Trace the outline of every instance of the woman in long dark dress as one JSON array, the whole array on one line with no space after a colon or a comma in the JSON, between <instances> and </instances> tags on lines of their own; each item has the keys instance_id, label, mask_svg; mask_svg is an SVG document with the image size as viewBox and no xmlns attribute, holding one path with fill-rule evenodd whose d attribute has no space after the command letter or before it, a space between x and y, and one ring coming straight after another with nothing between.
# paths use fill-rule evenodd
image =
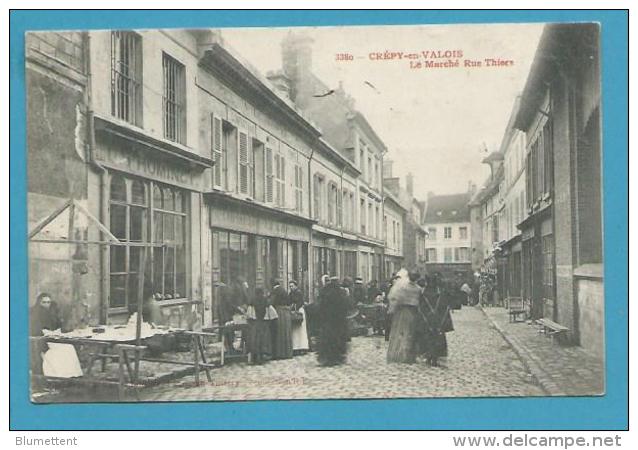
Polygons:
<instances>
[{"instance_id":1,"label":"woman in long dark dress","mask_svg":"<svg viewBox=\"0 0 638 450\"><path fill-rule=\"evenodd\" d=\"M344 290L339 285L337 277L332 277L327 285L321 290L320 295L318 309L319 328L318 353L318 360L320 365L327 366L332 366L342 364L346 361L348 334L348 326L347 322L348 304Z\"/></svg>"},{"instance_id":2,"label":"woman in long dark dress","mask_svg":"<svg viewBox=\"0 0 638 450\"><path fill-rule=\"evenodd\" d=\"M290 307L291 301L286 291L281 285L281 281L277 279L272 281L272 289L270 295L271 304L273 305L277 313L278 319L273 322L273 359L288 359L293 357L292 334L291 308Z\"/></svg>"},{"instance_id":3,"label":"woman in long dark dress","mask_svg":"<svg viewBox=\"0 0 638 450\"><path fill-rule=\"evenodd\" d=\"M425 357L428 364L434 366L438 366L438 359L448 355L446 333L454 330L449 305L440 290L438 277L430 277L425 288L420 300L419 311L422 318L424 327L420 341L420 350Z\"/></svg>"},{"instance_id":4,"label":"woman in long dark dress","mask_svg":"<svg viewBox=\"0 0 638 450\"><path fill-rule=\"evenodd\" d=\"M392 314L392 319L387 356L387 363L414 363L416 359L417 349L418 317L418 313L417 309L419 304L421 289L415 282L421 277L418 272L409 273L409 280L398 281L391 291L389 300L390 302L389 313Z\"/></svg>"}]
</instances>

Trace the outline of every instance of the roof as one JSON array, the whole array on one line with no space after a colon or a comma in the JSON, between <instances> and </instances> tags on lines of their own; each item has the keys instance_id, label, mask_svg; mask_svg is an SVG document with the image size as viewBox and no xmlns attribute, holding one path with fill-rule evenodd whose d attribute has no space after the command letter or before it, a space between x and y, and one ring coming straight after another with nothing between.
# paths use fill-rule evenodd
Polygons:
<instances>
[{"instance_id":1,"label":"roof","mask_svg":"<svg viewBox=\"0 0 638 450\"><path fill-rule=\"evenodd\" d=\"M472 197L469 202L469 206L477 206L484 202L490 195L492 195L499 186L504 176L504 167L501 165L494 176L490 175L481 189L476 192Z\"/></svg>"},{"instance_id":2,"label":"roof","mask_svg":"<svg viewBox=\"0 0 638 450\"><path fill-rule=\"evenodd\" d=\"M472 195L468 192L458 194L433 196L428 199L425 216L424 224L455 222L470 222L470 213L468 204Z\"/></svg>"},{"instance_id":3,"label":"roof","mask_svg":"<svg viewBox=\"0 0 638 450\"><path fill-rule=\"evenodd\" d=\"M547 88L547 83L556 73L564 77L580 66L569 61L574 58L593 58L594 49L597 45L599 24L595 23L556 23L547 24L543 30L521 97L521 105L517 113L513 125L522 131L526 131L537 112Z\"/></svg>"}]
</instances>

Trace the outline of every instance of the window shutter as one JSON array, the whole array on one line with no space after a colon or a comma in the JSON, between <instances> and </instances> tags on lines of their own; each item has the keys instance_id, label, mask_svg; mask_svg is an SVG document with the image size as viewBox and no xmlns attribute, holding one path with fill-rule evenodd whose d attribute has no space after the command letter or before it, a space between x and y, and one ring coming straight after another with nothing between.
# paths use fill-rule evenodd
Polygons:
<instances>
[{"instance_id":1,"label":"window shutter","mask_svg":"<svg viewBox=\"0 0 638 450\"><path fill-rule=\"evenodd\" d=\"M213 173L213 185L220 187L222 186L222 168L223 164L222 151L222 126L220 118L212 116L211 132L212 158L214 162Z\"/></svg>"},{"instance_id":2,"label":"window shutter","mask_svg":"<svg viewBox=\"0 0 638 450\"><path fill-rule=\"evenodd\" d=\"M271 203L273 202L273 153L271 148L267 147L266 149L265 162L265 168L266 174L265 181L266 185L265 188L266 198L266 202Z\"/></svg>"},{"instance_id":3,"label":"window shutter","mask_svg":"<svg viewBox=\"0 0 638 450\"><path fill-rule=\"evenodd\" d=\"M280 155L275 153L274 157L275 171L274 179L275 177L275 202L278 206L280 204L281 194L281 188L279 180L280 178L280 168L281 170L280 161Z\"/></svg>"},{"instance_id":4,"label":"window shutter","mask_svg":"<svg viewBox=\"0 0 638 450\"><path fill-rule=\"evenodd\" d=\"M244 132L240 131L239 134L239 178L239 187L240 193L248 194L249 179L248 166L248 135Z\"/></svg>"},{"instance_id":5,"label":"window shutter","mask_svg":"<svg viewBox=\"0 0 638 450\"><path fill-rule=\"evenodd\" d=\"M285 161L284 157L280 155L279 162L280 160L280 172L279 176L280 184L280 190L281 194L280 201L280 206L285 206L286 202L285 197L286 188L285 190L286 185L285 168Z\"/></svg>"}]
</instances>

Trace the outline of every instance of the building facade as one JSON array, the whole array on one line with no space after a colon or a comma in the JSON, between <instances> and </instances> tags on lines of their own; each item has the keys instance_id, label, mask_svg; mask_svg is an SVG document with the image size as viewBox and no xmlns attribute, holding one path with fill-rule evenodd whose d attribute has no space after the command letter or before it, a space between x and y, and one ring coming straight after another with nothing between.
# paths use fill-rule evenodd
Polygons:
<instances>
[{"instance_id":1,"label":"building facade","mask_svg":"<svg viewBox=\"0 0 638 450\"><path fill-rule=\"evenodd\" d=\"M423 216L423 208L421 203L414 197L413 178L411 173L406 174L406 188L401 187L400 178L393 176L393 162L387 159L384 163L384 181L385 191L390 193L399 203L405 211L403 222L403 227L400 233L403 247L403 267L409 270L415 270L425 273L426 269L425 264L425 253L426 231L421 224Z\"/></svg>"},{"instance_id":2,"label":"building facade","mask_svg":"<svg viewBox=\"0 0 638 450\"><path fill-rule=\"evenodd\" d=\"M301 94L305 85L295 67L310 69L302 63L307 47L296 53L284 44L284 71L263 76L228 48L219 32L212 30L150 30L31 34L27 40L29 192L29 221L31 229L72 200L88 214L74 210L45 226L30 243L31 292L32 301L39 292L51 292L71 320L92 323L124 323L135 310L143 286L150 285L167 321L175 326L211 325L217 318L221 287L246 280L251 291L258 287L270 288L270 279L296 280L311 299L322 274L382 281L387 268L401 265L403 213L401 206L384 199L382 170L386 147L343 90L321 106ZM399 235L390 239L384 224L392 223ZM341 114L329 114L334 105ZM337 120L332 128L324 120Z\"/></svg>"},{"instance_id":3,"label":"building facade","mask_svg":"<svg viewBox=\"0 0 638 450\"><path fill-rule=\"evenodd\" d=\"M514 126L526 134L525 180L527 218L519 225L522 235L524 294L532 303L535 315L547 317L570 328L570 339L597 355L603 355L604 341L604 299L603 280L601 147L599 26L595 24L562 24L545 26L522 96Z\"/></svg>"},{"instance_id":4,"label":"building facade","mask_svg":"<svg viewBox=\"0 0 638 450\"><path fill-rule=\"evenodd\" d=\"M387 150L386 146L363 115L355 109L354 101L341 87L332 90L312 72L312 40L305 35L290 33L282 43L282 75L275 74L285 87L295 105L321 129L325 144L335 150L341 158L333 157L330 161L320 156L313 163L311 170L314 212L313 217L319 221L313 228L312 244L316 281L323 274L354 277L359 275L365 282L383 279L384 264L383 207L383 157Z\"/></svg>"},{"instance_id":5,"label":"building facade","mask_svg":"<svg viewBox=\"0 0 638 450\"><path fill-rule=\"evenodd\" d=\"M469 276L471 269L471 247L472 225L470 219L470 211L468 204L472 195L469 191L461 194L445 195L430 195L426 202L423 226L427 232L426 249L426 266L428 272L440 272L445 278L451 278L456 273L462 272L465 276Z\"/></svg>"},{"instance_id":6,"label":"building facade","mask_svg":"<svg viewBox=\"0 0 638 450\"><path fill-rule=\"evenodd\" d=\"M385 191L384 196L383 212L384 214L383 222L385 249L384 279L388 280L399 270L405 266L404 251L404 224L407 212L398 199L392 193Z\"/></svg>"}]
</instances>

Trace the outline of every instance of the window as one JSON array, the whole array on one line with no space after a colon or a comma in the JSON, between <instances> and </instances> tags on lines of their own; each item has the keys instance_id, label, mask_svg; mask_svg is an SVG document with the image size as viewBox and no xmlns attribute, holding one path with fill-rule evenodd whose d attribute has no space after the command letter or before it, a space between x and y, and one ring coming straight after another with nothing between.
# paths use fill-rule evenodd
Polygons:
<instances>
[{"instance_id":1,"label":"window","mask_svg":"<svg viewBox=\"0 0 638 450\"><path fill-rule=\"evenodd\" d=\"M370 156L368 156L367 175L367 180L368 184L372 184L373 169L372 162L372 157Z\"/></svg>"},{"instance_id":2,"label":"window","mask_svg":"<svg viewBox=\"0 0 638 450\"><path fill-rule=\"evenodd\" d=\"M335 192L336 214L336 224L339 228L340 227L342 226L343 216L343 207L342 196L339 191L339 189L335 187Z\"/></svg>"},{"instance_id":3,"label":"window","mask_svg":"<svg viewBox=\"0 0 638 450\"><path fill-rule=\"evenodd\" d=\"M461 227L459 227L459 233L460 239L465 240L468 238L467 231L467 227L463 226Z\"/></svg>"},{"instance_id":4,"label":"window","mask_svg":"<svg viewBox=\"0 0 638 450\"><path fill-rule=\"evenodd\" d=\"M437 231L436 227L428 227L428 239L434 241L437 239Z\"/></svg>"},{"instance_id":5,"label":"window","mask_svg":"<svg viewBox=\"0 0 638 450\"><path fill-rule=\"evenodd\" d=\"M365 199L360 199L360 224L361 232L362 234L366 234L366 233L367 212L365 203Z\"/></svg>"},{"instance_id":6,"label":"window","mask_svg":"<svg viewBox=\"0 0 638 450\"><path fill-rule=\"evenodd\" d=\"M335 225L337 220L336 221L337 209L337 196L338 192L336 184L331 181L328 186L328 223L331 225Z\"/></svg>"},{"instance_id":7,"label":"window","mask_svg":"<svg viewBox=\"0 0 638 450\"><path fill-rule=\"evenodd\" d=\"M453 262L452 256L453 256L452 252L452 248L444 248L444 262L447 263Z\"/></svg>"},{"instance_id":8,"label":"window","mask_svg":"<svg viewBox=\"0 0 638 450\"><path fill-rule=\"evenodd\" d=\"M444 227L444 239L451 239L452 237L452 227Z\"/></svg>"},{"instance_id":9,"label":"window","mask_svg":"<svg viewBox=\"0 0 638 450\"><path fill-rule=\"evenodd\" d=\"M554 299L554 248L553 235L550 234L542 236L542 244L543 266L542 270L543 298L546 299Z\"/></svg>"},{"instance_id":10,"label":"window","mask_svg":"<svg viewBox=\"0 0 638 450\"><path fill-rule=\"evenodd\" d=\"M437 262L437 252L436 248L427 248L426 251L426 262Z\"/></svg>"},{"instance_id":11,"label":"window","mask_svg":"<svg viewBox=\"0 0 638 450\"><path fill-rule=\"evenodd\" d=\"M252 142L245 131L239 131L238 148L238 193L245 194L250 197L254 197L253 186L254 168L253 153L251 146Z\"/></svg>"},{"instance_id":12,"label":"window","mask_svg":"<svg viewBox=\"0 0 638 450\"><path fill-rule=\"evenodd\" d=\"M458 262L469 262L469 248L467 247L459 247L459 248L455 250L458 250L458 254L456 258L457 263Z\"/></svg>"},{"instance_id":13,"label":"window","mask_svg":"<svg viewBox=\"0 0 638 450\"><path fill-rule=\"evenodd\" d=\"M321 221L323 217L323 213L322 209L323 199L324 179L321 175L315 174L314 177L313 187L314 207L314 219Z\"/></svg>"},{"instance_id":14,"label":"window","mask_svg":"<svg viewBox=\"0 0 638 450\"><path fill-rule=\"evenodd\" d=\"M220 189L226 189L226 154L227 149L223 137L223 127L221 118L211 115L211 147L212 157L214 164L212 172L212 178L213 186Z\"/></svg>"},{"instance_id":15,"label":"window","mask_svg":"<svg viewBox=\"0 0 638 450\"><path fill-rule=\"evenodd\" d=\"M548 195L551 195L553 188L553 150L551 120L547 120L533 142L531 143L529 152L527 156L526 169L526 183L528 195L528 205L531 207Z\"/></svg>"},{"instance_id":16,"label":"window","mask_svg":"<svg viewBox=\"0 0 638 450\"><path fill-rule=\"evenodd\" d=\"M186 265L185 242L186 218L184 195L180 190L155 184L153 188L153 217L154 243L163 244L162 248L155 248L153 252L153 267L154 287L163 299L180 298L185 296L185 269Z\"/></svg>"},{"instance_id":17,"label":"window","mask_svg":"<svg viewBox=\"0 0 638 450\"><path fill-rule=\"evenodd\" d=\"M303 211L303 169L301 165L297 164L295 167L295 186L294 184L295 190L295 210L300 213L304 212Z\"/></svg>"},{"instance_id":18,"label":"window","mask_svg":"<svg viewBox=\"0 0 638 450\"><path fill-rule=\"evenodd\" d=\"M278 206L283 207L286 205L285 196L285 158L280 154L275 154L274 158L275 168L275 175L274 179L275 185L275 204Z\"/></svg>"},{"instance_id":19,"label":"window","mask_svg":"<svg viewBox=\"0 0 638 450\"><path fill-rule=\"evenodd\" d=\"M492 218L492 242L494 243L499 242L499 222L498 217L495 213Z\"/></svg>"},{"instance_id":20,"label":"window","mask_svg":"<svg viewBox=\"0 0 638 450\"><path fill-rule=\"evenodd\" d=\"M164 53L163 56L163 89L164 137L169 140L181 143L185 143L186 137L185 82L185 67L175 59Z\"/></svg>"},{"instance_id":21,"label":"window","mask_svg":"<svg viewBox=\"0 0 638 450\"><path fill-rule=\"evenodd\" d=\"M271 147L266 147L265 152L264 175L265 189L265 199L266 203L273 203L274 199L274 174L273 151Z\"/></svg>"},{"instance_id":22,"label":"window","mask_svg":"<svg viewBox=\"0 0 638 450\"><path fill-rule=\"evenodd\" d=\"M374 236L375 232L374 228L375 222L373 214L373 208L372 203L368 202L368 233L370 236Z\"/></svg>"},{"instance_id":23,"label":"window","mask_svg":"<svg viewBox=\"0 0 638 450\"><path fill-rule=\"evenodd\" d=\"M141 37L134 32L122 31L112 31L111 36L111 114L117 118L138 126L142 126L142 47Z\"/></svg>"},{"instance_id":24,"label":"window","mask_svg":"<svg viewBox=\"0 0 638 450\"><path fill-rule=\"evenodd\" d=\"M112 245L110 251L110 285L109 308L133 308L137 301L140 260L143 247L134 244L153 241L152 249L147 254L147 275L152 282L154 293L161 299L182 298L186 296L186 234L187 218L185 193L180 190L113 174L110 185L109 218L109 230L123 243ZM152 209L150 205L149 192L153 192Z\"/></svg>"}]
</instances>

